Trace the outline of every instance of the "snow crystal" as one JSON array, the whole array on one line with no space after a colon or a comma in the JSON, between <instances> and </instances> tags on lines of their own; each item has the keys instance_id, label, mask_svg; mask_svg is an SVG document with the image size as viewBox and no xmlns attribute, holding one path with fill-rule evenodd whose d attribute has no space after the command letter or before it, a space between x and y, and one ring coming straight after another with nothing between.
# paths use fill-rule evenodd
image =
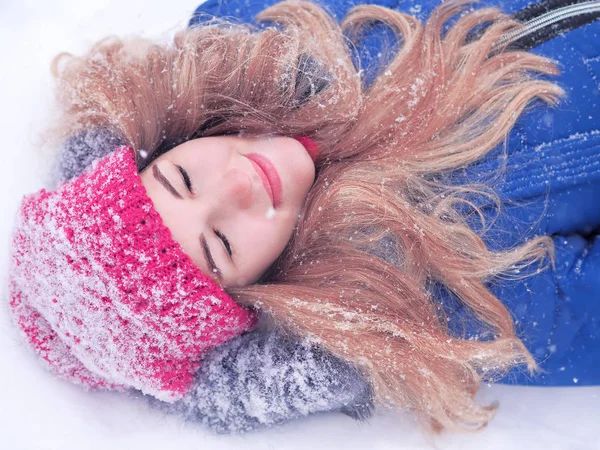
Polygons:
<instances>
[{"instance_id":1,"label":"snow crystal","mask_svg":"<svg viewBox=\"0 0 600 450\"><path fill-rule=\"evenodd\" d=\"M219 305L223 302L218 298L216 297L211 295L211 296L204 297L208 299L209 299L213 305Z\"/></svg>"},{"instance_id":2,"label":"snow crystal","mask_svg":"<svg viewBox=\"0 0 600 450\"><path fill-rule=\"evenodd\" d=\"M268 219L272 219L275 217L276 213L275 209L271 206L267 211L265 215L266 218Z\"/></svg>"},{"instance_id":3,"label":"snow crystal","mask_svg":"<svg viewBox=\"0 0 600 450\"><path fill-rule=\"evenodd\" d=\"M411 15L415 15L421 12L422 8L422 5L418 4L415 4L409 8L409 11Z\"/></svg>"},{"instance_id":4,"label":"snow crystal","mask_svg":"<svg viewBox=\"0 0 600 450\"><path fill-rule=\"evenodd\" d=\"M420 88L422 88L424 84L424 80L420 78L416 78L415 82L411 85L409 94L411 98L408 102L408 106L411 107L415 106L420 100L419 96L420 97L424 97L426 94L426 92Z\"/></svg>"},{"instance_id":5,"label":"snow crystal","mask_svg":"<svg viewBox=\"0 0 600 450\"><path fill-rule=\"evenodd\" d=\"M290 302L291 305L294 306L298 307L299 306L306 306L308 302L304 301L303 301L293 296Z\"/></svg>"}]
</instances>

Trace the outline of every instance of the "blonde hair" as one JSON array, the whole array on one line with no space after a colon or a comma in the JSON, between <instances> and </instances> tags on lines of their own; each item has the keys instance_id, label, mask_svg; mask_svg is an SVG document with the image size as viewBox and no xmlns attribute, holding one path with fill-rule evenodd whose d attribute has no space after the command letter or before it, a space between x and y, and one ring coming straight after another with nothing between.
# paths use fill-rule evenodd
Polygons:
<instances>
[{"instance_id":1,"label":"blonde hair","mask_svg":"<svg viewBox=\"0 0 600 450\"><path fill-rule=\"evenodd\" d=\"M313 338L331 353L357 366L372 385L378 405L412 409L434 432L445 428L469 430L485 427L498 405L480 405L473 399L481 381L496 380L513 367L524 364L531 373L539 367L516 333L509 311L486 287L487 280L508 275L511 269L552 261L552 240L540 236L504 252L490 252L477 232L469 227L460 207L466 205L484 217L470 198L480 194L500 205L493 189L485 185L449 185L439 175L472 163L503 142L521 112L536 97L552 105L562 94L561 88L534 75L558 73L551 60L521 51L493 51L498 38L519 25L494 7L466 12L468 1L447 2L436 8L425 25L409 15L371 4L353 7L339 25L323 7L307 1L286 1L265 9L255 19L281 25L262 29L216 20L178 32L172 45L158 45L143 39L121 40L112 37L97 43L86 56L58 55L53 65L64 110L59 135L63 138L90 127L107 127L137 149L156 154L191 138L239 132L311 136L320 146L315 184L308 196L304 214L285 250L258 284L228 291L238 302L269 312L284 330ZM370 24L380 22L390 26L401 43L400 49L378 73L372 85L366 89L352 61L347 39L356 41ZM442 284L484 325L493 331L493 339L482 341L451 335L443 310L426 287L430 281ZM393 247L393 258L378 256L377 249L385 239ZM477 40L467 42L471 32L488 21L489 25ZM447 31L443 31L450 18L456 21Z\"/></svg>"}]
</instances>

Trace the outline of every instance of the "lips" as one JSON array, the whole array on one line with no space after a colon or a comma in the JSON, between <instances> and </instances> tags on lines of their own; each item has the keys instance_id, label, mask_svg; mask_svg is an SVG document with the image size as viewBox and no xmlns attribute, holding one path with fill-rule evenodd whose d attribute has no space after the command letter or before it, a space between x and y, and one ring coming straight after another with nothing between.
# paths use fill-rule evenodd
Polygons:
<instances>
[{"instance_id":1,"label":"lips","mask_svg":"<svg viewBox=\"0 0 600 450\"><path fill-rule=\"evenodd\" d=\"M253 153L245 155L250 161L261 179L266 191L273 203L274 208L278 207L281 203L282 193L282 184L277 171L274 166L268 158L262 155L256 153Z\"/></svg>"}]
</instances>

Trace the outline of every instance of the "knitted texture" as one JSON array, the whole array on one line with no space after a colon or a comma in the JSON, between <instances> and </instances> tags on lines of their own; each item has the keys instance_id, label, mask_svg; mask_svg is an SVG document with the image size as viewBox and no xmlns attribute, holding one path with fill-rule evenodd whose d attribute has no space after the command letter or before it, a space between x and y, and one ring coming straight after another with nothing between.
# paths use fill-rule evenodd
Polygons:
<instances>
[{"instance_id":1,"label":"knitted texture","mask_svg":"<svg viewBox=\"0 0 600 450\"><path fill-rule=\"evenodd\" d=\"M148 398L152 405L165 412L180 414L189 421L202 423L219 433L240 433L272 426L319 412L340 411L358 420L364 420L372 415L374 401L371 386L365 382L357 369L308 341L289 337L277 331L261 332L257 330L238 337L208 352L203 360L192 389L185 398L173 404L167 404Z\"/></svg>"},{"instance_id":2,"label":"knitted texture","mask_svg":"<svg viewBox=\"0 0 600 450\"><path fill-rule=\"evenodd\" d=\"M50 183L51 188L56 188L61 181L70 181L74 178L79 175L92 164L94 160L102 158L127 143L115 134L110 132L105 129L88 129L71 137L66 141L63 155L54 161L50 172L52 179Z\"/></svg>"},{"instance_id":3,"label":"knitted texture","mask_svg":"<svg viewBox=\"0 0 600 450\"><path fill-rule=\"evenodd\" d=\"M56 191L42 190L23 199L16 220L9 277L9 297L14 320L32 346L59 376L89 387L120 388L133 387L164 401L173 401L183 397L189 389L203 352L236 336L256 325L256 317L233 301L221 288L195 266L166 228L141 183L131 148L121 147L106 157L94 161L90 169L71 182L61 184Z\"/></svg>"},{"instance_id":4,"label":"knitted texture","mask_svg":"<svg viewBox=\"0 0 600 450\"><path fill-rule=\"evenodd\" d=\"M371 385L351 365L327 352L317 345L304 342L282 335L278 330L257 328L208 351L204 355L193 383L185 398L172 405L155 400L150 396L144 397L151 405L168 413L182 414L187 420L201 423L220 433L238 433L264 428L318 412L340 411L356 419L364 420L371 416L374 408L374 400ZM90 154L102 157L115 150L113 143L117 137L107 129L87 129L67 140L56 167L58 180L67 181L84 172L91 163ZM381 249L381 255L387 255L390 250Z\"/></svg>"}]
</instances>

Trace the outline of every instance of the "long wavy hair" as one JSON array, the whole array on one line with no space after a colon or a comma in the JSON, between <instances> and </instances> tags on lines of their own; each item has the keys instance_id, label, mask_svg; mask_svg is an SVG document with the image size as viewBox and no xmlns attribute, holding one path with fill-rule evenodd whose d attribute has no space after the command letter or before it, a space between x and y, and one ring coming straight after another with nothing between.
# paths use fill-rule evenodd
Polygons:
<instances>
[{"instance_id":1,"label":"long wavy hair","mask_svg":"<svg viewBox=\"0 0 600 450\"><path fill-rule=\"evenodd\" d=\"M320 145L316 181L307 198L304 212L287 247L256 285L227 290L239 303L264 311L286 332L307 336L338 357L355 365L372 385L377 405L413 410L431 430L475 430L487 425L498 405L480 405L474 398L481 381L495 381L516 365L533 373L539 366L517 336L510 313L485 284L499 276L509 276L516 267L545 266L552 262L552 241L540 236L507 251L491 252L481 239L486 226L472 230L463 211L466 204L476 215L481 212L471 195L483 196L499 205L498 197L489 185L457 185L443 182L440 175L473 163L503 142L520 114L535 98L554 105L563 91L539 75L558 73L553 61L528 53L495 46L501 36L520 25L496 8L470 9L469 1L454 1L437 6L425 24L410 15L374 5L355 6L339 24L323 5L305 1L285 1L263 10L254 20L274 24L263 28L215 19L177 33L172 43L160 45L147 40L109 38L98 42L85 56L60 55L52 62L63 112L57 134L62 139L88 128L108 128L137 150L145 150L151 158L139 159L140 164L188 139L242 132L310 136ZM399 48L379 70L369 88L363 85L364 72L352 62L352 47L373 24L386 24L398 38ZM445 313L429 288L432 282L442 285L493 334L486 340L469 339L450 331ZM380 252L383 243L393 251Z\"/></svg>"}]
</instances>

